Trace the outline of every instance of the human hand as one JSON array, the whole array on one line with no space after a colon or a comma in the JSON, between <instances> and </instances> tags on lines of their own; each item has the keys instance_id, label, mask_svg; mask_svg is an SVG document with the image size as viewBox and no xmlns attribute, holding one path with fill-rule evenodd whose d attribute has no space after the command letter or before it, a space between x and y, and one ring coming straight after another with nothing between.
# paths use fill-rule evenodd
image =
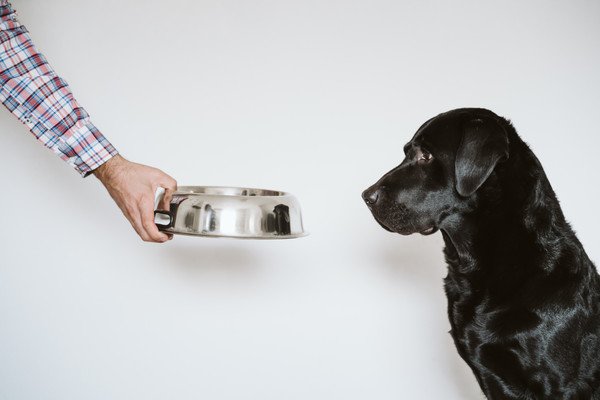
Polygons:
<instances>
[{"instance_id":1,"label":"human hand","mask_svg":"<svg viewBox=\"0 0 600 400\"><path fill-rule=\"evenodd\" d=\"M129 161L118 154L92 172L100 180L142 240L149 242L165 242L173 237L159 231L154 222L154 198L157 187L165 188L165 194L159 208L168 209L168 204L173 192L177 189L177 182L171 177L158 169Z\"/></svg>"}]
</instances>

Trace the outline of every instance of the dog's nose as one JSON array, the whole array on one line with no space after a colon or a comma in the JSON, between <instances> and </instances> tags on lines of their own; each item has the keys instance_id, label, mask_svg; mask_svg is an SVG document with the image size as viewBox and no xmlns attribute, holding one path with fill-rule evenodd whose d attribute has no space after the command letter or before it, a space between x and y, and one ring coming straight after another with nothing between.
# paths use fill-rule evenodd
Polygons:
<instances>
[{"instance_id":1,"label":"dog's nose","mask_svg":"<svg viewBox=\"0 0 600 400\"><path fill-rule=\"evenodd\" d=\"M380 196L380 189L376 187L370 187L370 188L366 190L362 193L362 197L366 204L370 206L375 204L378 200Z\"/></svg>"}]
</instances>

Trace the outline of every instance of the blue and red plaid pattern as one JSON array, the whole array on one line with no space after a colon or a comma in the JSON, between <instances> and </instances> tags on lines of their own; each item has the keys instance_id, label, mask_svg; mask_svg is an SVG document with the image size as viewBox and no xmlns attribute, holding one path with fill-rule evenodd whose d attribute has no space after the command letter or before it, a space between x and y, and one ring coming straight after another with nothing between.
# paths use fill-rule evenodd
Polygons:
<instances>
[{"instance_id":1,"label":"blue and red plaid pattern","mask_svg":"<svg viewBox=\"0 0 600 400\"><path fill-rule=\"evenodd\" d=\"M115 155L117 151L92 123L88 114L76 101L67 83L55 73L42 54L37 52L26 28L17 21L15 12L7 0L0 0L0 101L29 128L36 138L70 164L84 177Z\"/></svg>"}]
</instances>

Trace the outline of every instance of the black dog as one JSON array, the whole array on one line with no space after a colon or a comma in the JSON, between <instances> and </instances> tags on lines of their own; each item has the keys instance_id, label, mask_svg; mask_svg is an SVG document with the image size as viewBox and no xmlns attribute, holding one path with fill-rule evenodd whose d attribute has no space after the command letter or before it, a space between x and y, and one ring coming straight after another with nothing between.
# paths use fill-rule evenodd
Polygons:
<instances>
[{"instance_id":1,"label":"black dog","mask_svg":"<svg viewBox=\"0 0 600 400\"><path fill-rule=\"evenodd\" d=\"M431 234L440 229L443 235L448 272L445 282L452 336L459 353L472 369L485 395L490 399L600 399L600 280L595 268L563 215L557 199L540 163L509 122L486 109L455 109L434 117L421 126L412 139L404 148L406 156L400 165L389 172L362 194L375 218L385 229L405 235L413 233Z\"/></svg>"}]
</instances>

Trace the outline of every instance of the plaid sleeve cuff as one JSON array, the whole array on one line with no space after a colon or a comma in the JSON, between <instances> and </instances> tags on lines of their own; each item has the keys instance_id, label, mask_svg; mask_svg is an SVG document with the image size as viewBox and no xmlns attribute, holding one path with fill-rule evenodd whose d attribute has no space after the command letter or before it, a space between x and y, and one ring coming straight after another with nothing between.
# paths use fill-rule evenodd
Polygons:
<instances>
[{"instance_id":1,"label":"plaid sleeve cuff","mask_svg":"<svg viewBox=\"0 0 600 400\"><path fill-rule=\"evenodd\" d=\"M90 121L74 128L75 132L69 137L58 145L57 152L59 156L78 171L84 178L118 153L113 146Z\"/></svg>"}]
</instances>

